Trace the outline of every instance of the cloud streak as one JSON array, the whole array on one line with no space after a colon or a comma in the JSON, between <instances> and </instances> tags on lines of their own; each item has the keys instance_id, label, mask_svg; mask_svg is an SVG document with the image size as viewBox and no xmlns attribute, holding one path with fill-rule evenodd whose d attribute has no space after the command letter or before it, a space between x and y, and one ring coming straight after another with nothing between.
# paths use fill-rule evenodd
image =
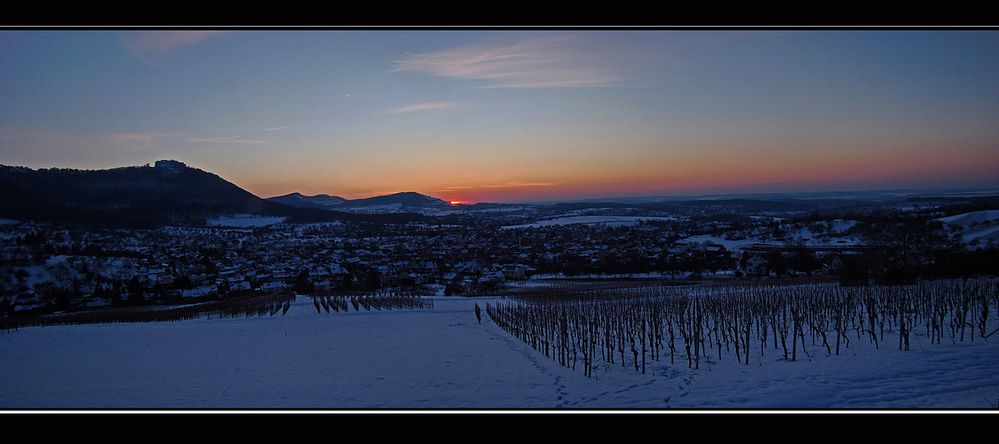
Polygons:
<instances>
[{"instance_id":1,"label":"cloud streak","mask_svg":"<svg viewBox=\"0 0 999 444\"><path fill-rule=\"evenodd\" d=\"M66 132L50 129L32 129L0 124L0 143L3 147L4 157L0 163L39 167L45 168L55 166L106 168L110 164L118 164L132 162L140 164L147 161L150 153L162 153L171 146L172 141L179 134L167 132L121 132L89 134L91 133Z\"/></svg>"},{"instance_id":2,"label":"cloud streak","mask_svg":"<svg viewBox=\"0 0 999 444\"><path fill-rule=\"evenodd\" d=\"M190 139L188 143L205 143L228 144L265 144L270 142L266 140L249 138L239 136L227 136L223 137L218 137L198 138Z\"/></svg>"},{"instance_id":3,"label":"cloud streak","mask_svg":"<svg viewBox=\"0 0 999 444\"><path fill-rule=\"evenodd\" d=\"M442 189L435 191L440 192L449 192L462 190L479 189L514 189L521 188L544 187L548 187L558 185L558 183L552 182L524 181L512 181L498 184L485 184L473 186L448 186Z\"/></svg>"},{"instance_id":4,"label":"cloud streak","mask_svg":"<svg viewBox=\"0 0 999 444\"><path fill-rule=\"evenodd\" d=\"M627 86L625 77L621 72L613 54L600 53L572 36L561 36L529 39L524 41L470 45L421 54L408 54L395 61L395 71L416 71L436 76L483 81L486 88L565 88Z\"/></svg>"},{"instance_id":5,"label":"cloud streak","mask_svg":"<svg viewBox=\"0 0 999 444\"><path fill-rule=\"evenodd\" d=\"M407 113L411 112L435 110L453 109L462 107L462 105L456 102L428 102L426 103L420 103L403 106L392 109L387 112L390 114Z\"/></svg>"},{"instance_id":6,"label":"cloud streak","mask_svg":"<svg viewBox=\"0 0 999 444\"><path fill-rule=\"evenodd\" d=\"M557 183L551 182L534 182L516 181L506 182L507 183L497 184L481 185L482 188L512 188L535 187L545 187L557 185Z\"/></svg>"},{"instance_id":7,"label":"cloud streak","mask_svg":"<svg viewBox=\"0 0 999 444\"><path fill-rule=\"evenodd\" d=\"M126 49L132 54L140 57L171 52L178 49L195 45L206 40L222 35L225 31L127 31L120 34L120 40Z\"/></svg>"},{"instance_id":8,"label":"cloud streak","mask_svg":"<svg viewBox=\"0 0 999 444\"><path fill-rule=\"evenodd\" d=\"M160 141L162 139L178 135L174 133L158 132L132 132L130 133L110 133L98 135L101 139L113 142L145 146L150 146Z\"/></svg>"},{"instance_id":9,"label":"cloud streak","mask_svg":"<svg viewBox=\"0 0 999 444\"><path fill-rule=\"evenodd\" d=\"M162 144L164 140L177 137L178 133L164 132L125 132L90 134L69 133L52 130L22 129L10 126L0 127L0 141L20 143L60 146L89 146L96 145L132 148L138 150L150 148Z\"/></svg>"}]
</instances>

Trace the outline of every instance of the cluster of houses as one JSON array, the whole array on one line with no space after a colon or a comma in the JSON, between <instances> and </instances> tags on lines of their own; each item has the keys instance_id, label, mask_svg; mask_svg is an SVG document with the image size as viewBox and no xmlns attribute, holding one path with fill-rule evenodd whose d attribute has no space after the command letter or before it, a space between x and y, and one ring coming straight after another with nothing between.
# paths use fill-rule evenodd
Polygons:
<instances>
[{"instance_id":1,"label":"cluster of houses","mask_svg":"<svg viewBox=\"0 0 999 444\"><path fill-rule=\"evenodd\" d=\"M498 229L498 224L478 223L447 225L410 224L359 226L344 223L272 226L263 228L167 227L155 230L88 229L21 223L0 226L0 269L6 277L0 280L0 303L13 310L31 309L50 304L54 294L63 295L69 306L97 306L110 304L195 300L258 291L296 291L296 284L307 279L311 292L364 291L388 287L418 286L442 294L464 294L495 287L504 282L528 279L535 274L681 272L692 273L711 272L754 277L775 275L769 259L774 250L746 248L729 250L723 243L682 241L700 229L725 229L718 225L637 224L633 226L573 225L518 229ZM846 246L843 251L815 252L824 265L814 273L834 273L842 266L841 255L851 253Z\"/></svg>"}]
</instances>

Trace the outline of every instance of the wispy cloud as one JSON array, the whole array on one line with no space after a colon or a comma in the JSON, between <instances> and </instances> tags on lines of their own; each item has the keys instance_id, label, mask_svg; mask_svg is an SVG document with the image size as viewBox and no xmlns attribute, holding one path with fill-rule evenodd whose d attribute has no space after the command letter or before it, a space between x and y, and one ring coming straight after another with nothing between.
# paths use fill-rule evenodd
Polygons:
<instances>
[{"instance_id":1,"label":"wispy cloud","mask_svg":"<svg viewBox=\"0 0 999 444\"><path fill-rule=\"evenodd\" d=\"M209 39L217 37L225 33L225 31L125 31L120 34L120 40L126 49L132 54L139 57L146 57L152 55L166 53L185 47L192 46Z\"/></svg>"},{"instance_id":2,"label":"wispy cloud","mask_svg":"<svg viewBox=\"0 0 999 444\"><path fill-rule=\"evenodd\" d=\"M162 145L165 139L180 136L176 133L166 132L128 132L91 134L69 133L51 130L39 129L22 129L10 126L0 127L0 141L23 142L30 144L47 144L55 146L86 146L99 145L107 147L124 148L135 150L143 150Z\"/></svg>"},{"instance_id":3,"label":"wispy cloud","mask_svg":"<svg viewBox=\"0 0 999 444\"><path fill-rule=\"evenodd\" d=\"M511 188L534 187L544 187L557 185L557 183L551 182L534 182L516 181L513 181L500 184L493 184L481 185L481 187L486 188Z\"/></svg>"},{"instance_id":4,"label":"wispy cloud","mask_svg":"<svg viewBox=\"0 0 999 444\"><path fill-rule=\"evenodd\" d=\"M487 184L472 186L448 186L442 189L435 191L440 192L447 192L472 189L510 189L532 187L546 187L558 185L557 183L553 182L523 181L511 181L509 182L494 184Z\"/></svg>"},{"instance_id":5,"label":"wispy cloud","mask_svg":"<svg viewBox=\"0 0 999 444\"><path fill-rule=\"evenodd\" d=\"M124 133L112 133L102 134L98 136L101 139L111 142L144 146L150 146L155 144L164 138L173 137L178 135L174 133L158 132L128 132Z\"/></svg>"},{"instance_id":6,"label":"wispy cloud","mask_svg":"<svg viewBox=\"0 0 999 444\"><path fill-rule=\"evenodd\" d=\"M41 167L62 166L87 167L103 167L124 162L145 162L154 153L166 153L171 146L174 139L182 135L168 132L131 132L97 133L64 132L57 130L33 128L23 128L7 125L0 125L0 143L3 147L3 158L0 163Z\"/></svg>"},{"instance_id":7,"label":"wispy cloud","mask_svg":"<svg viewBox=\"0 0 999 444\"><path fill-rule=\"evenodd\" d=\"M430 102L426 103L418 103L399 107L389 110L388 113L392 114L422 111L434 110L453 109L462 107L462 105L456 102Z\"/></svg>"},{"instance_id":8,"label":"wispy cloud","mask_svg":"<svg viewBox=\"0 0 999 444\"><path fill-rule=\"evenodd\" d=\"M289 126L277 126L275 127L271 127L262 129L262 131L268 132L281 131L285 130L289 128Z\"/></svg>"},{"instance_id":9,"label":"wispy cloud","mask_svg":"<svg viewBox=\"0 0 999 444\"><path fill-rule=\"evenodd\" d=\"M260 139L249 138L241 136L226 136L224 137L219 137L197 138L189 139L188 143L206 143L229 144L264 144L269 143L269 141Z\"/></svg>"},{"instance_id":10,"label":"wispy cloud","mask_svg":"<svg viewBox=\"0 0 999 444\"><path fill-rule=\"evenodd\" d=\"M421 54L408 54L395 61L395 71L416 71L438 76L486 81L485 88L546 88L626 86L626 80L612 52L594 50L594 46L588 45L573 36L559 36L529 39L524 41L470 45Z\"/></svg>"}]
</instances>

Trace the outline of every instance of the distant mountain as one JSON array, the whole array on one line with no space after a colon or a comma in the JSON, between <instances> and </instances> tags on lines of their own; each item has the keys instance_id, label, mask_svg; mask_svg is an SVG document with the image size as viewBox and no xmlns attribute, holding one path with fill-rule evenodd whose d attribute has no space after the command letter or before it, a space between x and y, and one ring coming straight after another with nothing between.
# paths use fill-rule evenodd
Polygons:
<instances>
[{"instance_id":1,"label":"distant mountain","mask_svg":"<svg viewBox=\"0 0 999 444\"><path fill-rule=\"evenodd\" d=\"M308 196L296 193L268 198L269 201L302 208L317 208L342 211L375 213L406 212L410 211L419 212L430 209L449 208L450 204L444 200L414 192L404 192L358 199L346 199L336 196L322 194L313 196Z\"/></svg>"},{"instance_id":2,"label":"distant mountain","mask_svg":"<svg viewBox=\"0 0 999 444\"><path fill-rule=\"evenodd\" d=\"M307 208L330 209L347 201L347 199L337 196L322 194L311 196L304 195L300 193L296 192L287 195L272 197L265 199L272 202L276 202L294 207Z\"/></svg>"},{"instance_id":3,"label":"distant mountain","mask_svg":"<svg viewBox=\"0 0 999 444\"><path fill-rule=\"evenodd\" d=\"M162 160L150 165L99 170L84 170L53 168L36 170L24 167L0 166L0 217L55 222L81 223L136 227L149 227L172 223L190 224L214 215L229 213L243 213L286 217L289 222L319 222L349 219L357 219L357 215L312 208L298 208L262 199L214 174L171 160Z\"/></svg>"},{"instance_id":4,"label":"distant mountain","mask_svg":"<svg viewBox=\"0 0 999 444\"><path fill-rule=\"evenodd\" d=\"M400 193L350 200L346 201L342 206L349 207L359 207L388 206L397 205L403 207L448 207L449 203L441 199L414 192L400 192Z\"/></svg>"}]
</instances>

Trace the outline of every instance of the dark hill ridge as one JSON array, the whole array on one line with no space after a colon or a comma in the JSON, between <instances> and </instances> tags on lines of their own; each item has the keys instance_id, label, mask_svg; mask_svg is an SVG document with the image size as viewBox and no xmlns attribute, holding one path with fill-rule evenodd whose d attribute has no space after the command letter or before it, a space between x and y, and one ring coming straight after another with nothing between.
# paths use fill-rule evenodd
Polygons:
<instances>
[{"instance_id":1,"label":"dark hill ridge","mask_svg":"<svg viewBox=\"0 0 999 444\"><path fill-rule=\"evenodd\" d=\"M214 174L171 160L161 160L153 165L117 168L102 170L84 170L53 168L36 170L24 167L0 166L0 217L56 222L83 223L134 227L157 226L168 223L193 223L213 215L224 213L246 213L287 217L290 222L321 222L350 219L357 220L359 215L312 208L297 208L262 199ZM392 217L383 217L384 221L402 221L404 214ZM380 218L372 216L367 219L376 220Z\"/></svg>"},{"instance_id":2,"label":"dark hill ridge","mask_svg":"<svg viewBox=\"0 0 999 444\"><path fill-rule=\"evenodd\" d=\"M449 202L433 197L414 192L401 192L393 194L350 200L344 203L347 206L357 207L364 206L391 205L400 205L404 207L444 207L449 206Z\"/></svg>"},{"instance_id":3,"label":"dark hill ridge","mask_svg":"<svg viewBox=\"0 0 999 444\"><path fill-rule=\"evenodd\" d=\"M299 193L293 193L281 196L271 197L266 200L302 208L345 209L379 206L396 206L401 209L410 208L441 208L448 207L449 203L440 199L414 192L402 192L393 194L357 199L345 199L340 197L323 194L312 196L303 195Z\"/></svg>"},{"instance_id":4,"label":"dark hill ridge","mask_svg":"<svg viewBox=\"0 0 999 444\"><path fill-rule=\"evenodd\" d=\"M311 208L328 209L348 201L342 197L324 194L309 196L297 192L286 195L273 197L265 199L269 201L300 208Z\"/></svg>"},{"instance_id":5,"label":"dark hill ridge","mask_svg":"<svg viewBox=\"0 0 999 444\"><path fill-rule=\"evenodd\" d=\"M20 192L33 194L42 199L69 207L87 207L100 209L157 208L172 211L238 211L259 212L268 207L261 199L218 176L176 161L159 161L153 166L126 167L104 170L42 169L35 171L25 168L18 168L10 175L4 175L4 179L15 177L12 187L18 187Z\"/></svg>"}]
</instances>

